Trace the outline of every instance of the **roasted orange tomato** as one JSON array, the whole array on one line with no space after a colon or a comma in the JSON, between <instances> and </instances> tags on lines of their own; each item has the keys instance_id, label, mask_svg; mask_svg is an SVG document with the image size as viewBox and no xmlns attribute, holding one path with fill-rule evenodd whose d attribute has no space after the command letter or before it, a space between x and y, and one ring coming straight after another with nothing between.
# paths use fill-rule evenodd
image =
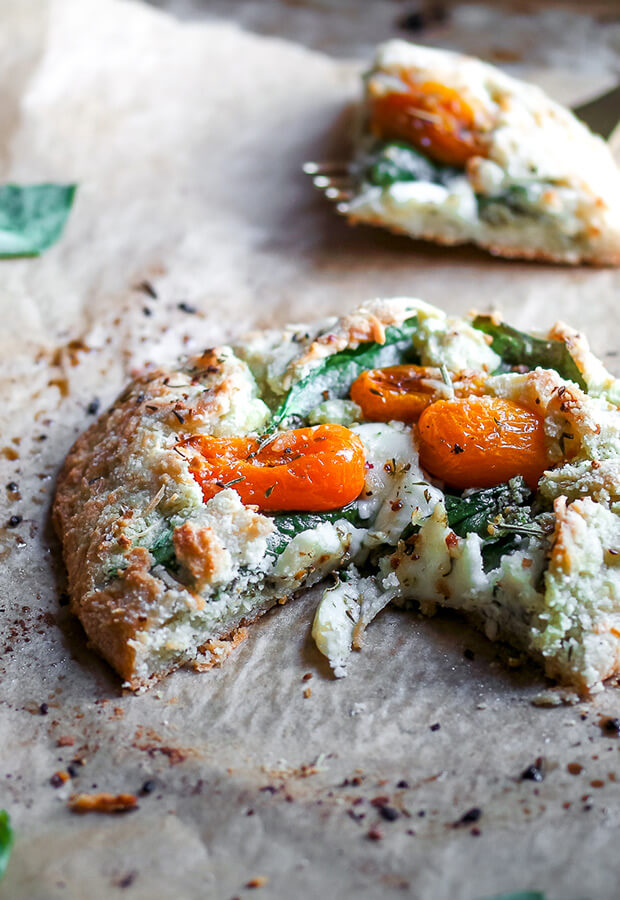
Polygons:
<instances>
[{"instance_id":1,"label":"roasted orange tomato","mask_svg":"<svg viewBox=\"0 0 620 900\"><path fill-rule=\"evenodd\" d=\"M350 393L351 399L361 407L365 418L375 421L388 421L392 419L408 422L416 421L424 409L435 399L432 386L423 382L430 377L426 367L409 364L364 371L353 383Z\"/></svg>"},{"instance_id":2,"label":"roasted orange tomato","mask_svg":"<svg viewBox=\"0 0 620 900\"><path fill-rule=\"evenodd\" d=\"M460 399L438 401L427 408L421 415L418 423L421 465L433 475L445 481L448 486L461 489L469 487L491 487L521 474L533 490L547 465L543 422L537 415L508 400L484 397L470 397Z\"/></svg>"},{"instance_id":3,"label":"roasted orange tomato","mask_svg":"<svg viewBox=\"0 0 620 900\"><path fill-rule=\"evenodd\" d=\"M199 452L191 458L190 470L202 488L204 498L209 499L227 486L235 489L245 504L254 504L264 511L324 511L337 509L355 500L364 487L365 457L363 444L357 435L343 426L331 424L282 432L261 447L257 439L248 437L222 438L202 435L190 438L183 443Z\"/></svg>"},{"instance_id":4,"label":"roasted orange tomato","mask_svg":"<svg viewBox=\"0 0 620 900\"><path fill-rule=\"evenodd\" d=\"M411 144L433 159L441 163L463 168L469 158L475 156L486 156L487 152L481 136L474 109L453 89L436 82L416 83L409 81L409 91L387 93L370 100L370 129L378 137L385 140L403 140Z\"/></svg>"}]
</instances>

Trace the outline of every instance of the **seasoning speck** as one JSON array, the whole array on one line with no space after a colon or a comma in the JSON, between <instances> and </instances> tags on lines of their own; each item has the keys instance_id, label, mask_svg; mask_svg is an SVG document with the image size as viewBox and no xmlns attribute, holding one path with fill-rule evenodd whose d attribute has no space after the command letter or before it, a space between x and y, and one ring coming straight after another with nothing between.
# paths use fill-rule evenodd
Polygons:
<instances>
[{"instance_id":1,"label":"seasoning speck","mask_svg":"<svg viewBox=\"0 0 620 900\"><path fill-rule=\"evenodd\" d=\"M100 400L97 396L87 405L87 414L92 415L96 415L100 408Z\"/></svg>"},{"instance_id":2,"label":"seasoning speck","mask_svg":"<svg viewBox=\"0 0 620 900\"><path fill-rule=\"evenodd\" d=\"M48 704L44 702L40 704L39 711L40 715L47 715L49 710Z\"/></svg>"},{"instance_id":3,"label":"seasoning speck","mask_svg":"<svg viewBox=\"0 0 620 900\"><path fill-rule=\"evenodd\" d=\"M542 771L538 764L533 764L529 766L522 772L521 777L522 780L531 780L537 782L541 782L545 779Z\"/></svg>"},{"instance_id":4,"label":"seasoning speck","mask_svg":"<svg viewBox=\"0 0 620 900\"><path fill-rule=\"evenodd\" d=\"M607 717L601 721L600 726L606 734L616 736L620 736L620 719L613 717Z\"/></svg>"},{"instance_id":5,"label":"seasoning speck","mask_svg":"<svg viewBox=\"0 0 620 900\"><path fill-rule=\"evenodd\" d=\"M23 517L20 515L12 515L8 521L8 527L12 528L16 527L23 521Z\"/></svg>"},{"instance_id":6,"label":"seasoning speck","mask_svg":"<svg viewBox=\"0 0 620 900\"><path fill-rule=\"evenodd\" d=\"M576 763L568 763L567 766L567 771L572 775L578 775L582 772L583 768L582 764Z\"/></svg>"},{"instance_id":7,"label":"seasoning speck","mask_svg":"<svg viewBox=\"0 0 620 900\"><path fill-rule=\"evenodd\" d=\"M153 299L157 299L158 296L152 284L149 281L145 280L136 285L135 289L144 293Z\"/></svg>"},{"instance_id":8,"label":"seasoning speck","mask_svg":"<svg viewBox=\"0 0 620 900\"><path fill-rule=\"evenodd\" d=\"M441 726L440 727L440 723L434 723L434 724L430 726L430 730L434 732L440 730Z\"/></svg>"},{"instance_id":9,"label":"seasoning speck","mask_svg":"<svg viewBox=\"0 0 620 900\"><path fill-rule=\"evenodd\" d=\"M402 789L407 789L411 786L409 784L406 780L402 779L400 780L399 780L396 786L397 788Z\"/></svg>"},{"instance_id":10,"label":"seasoning speck","mask_svg":"<svg viewBox=\"0 0 620 900\"><path fill-rule=\"evenodd\" d=\"M367 839L374 841L379 841L383 839L384 835L380 828L376 826L370 828L367 834Z\"/></svg>"},{"instance_id":11,"label":"seasoning speck","mask_svg":"<svg viewBox=\"0 0 620 900\"><path fill-rule=\"evenodd\" d=\"M426 23L423 15L419 12L415 12L413 13L407 14L398 20L396 24L398 28L413 32L419 32L423 30Z\"/></svg>"},{"instance_id":12,"label":"seasoning speck","mask_svg":"<svg viewBox=\"0 0 620 900\"><path fill-rule=\"evenodd\" d=\"M255 889L263 887L268 883L268 876L260 875L251 879L246 883L245 887L251 889Z\"/></svg>"},{"instance_id":13,"label":"seasoning speck","mask_svg":"<svg viewBox=\"0 0 620 900\"><path fill-rule=\"evenodd\" d=\"M152 779L147 779L143 784L139 792L143 795L147 795L153 792L156 788L156 782Z\"/></svg>"},{"instance_id":14,"label":"seasoning speck","mask_svg":"<svg viewBox=\"0 0 620 900\"><path fill-rule=\"evenodd\" d=\"M395 821L400 817L400 813L394 808L388 805L379 807L379 813L383 819L390 822Z\"/></svg>"},{"instance_id":15,"label":"seasoning speck","mask_svg":"<svg viewBox=\"0 0 620 900\"><path fill-rule=\"evenodd\" d=\"M178 304L178 308L182 311L188 314L196 314L197 310L196 307L193 306L184 301L179 303Z\"/></svg>"},{"instance_id":16,"label":"seasoning speck","mask_svg":"<svg viewBox=\"0 0 620 900\"><path fill-rule=\"evenodd\" d=\"M52 775L50 779L50 783L54 788L58 788L62 786L69 778L68 772L58 771Z\"/></svg>"},{"instance_id":17,"label":"seasoning speck","mask_svg":"<svg viewBox=\"0 0 620 900\"><path fill-rule=\"evenodd\" d=\"M474 807L465 812L461 819L455 824L462 824L475 823L481 818L482 812L479 808Z\"/></svg>"}]
</instances>

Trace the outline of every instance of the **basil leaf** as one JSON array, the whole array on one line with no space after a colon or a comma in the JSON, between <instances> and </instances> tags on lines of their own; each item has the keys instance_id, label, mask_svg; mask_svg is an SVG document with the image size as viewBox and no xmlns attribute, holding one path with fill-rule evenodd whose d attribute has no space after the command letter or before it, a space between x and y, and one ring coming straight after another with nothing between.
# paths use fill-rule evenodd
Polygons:
<instances>
[{"instance_id":1,"label":"basil leaf","mask_svg":"<svg viewBox=\"0 0 620 900\"><path fill-rule=\"evenodd\" d=\"M294 537L303 532L315 528L323 522L336 522L343 519L348 521L356 527L363 524L357 508L353 503L341 509L332 512L318 513L279 514L272 517L277 529L269 538L270 548L277 556L283 552Z\"/></svg>"},{"instance_id":2,"label":"basil leaf","mask_svg":"<svg viewBox=\"0 0 620 900\"><path fill-rule=\"evenodd\" d=\"M512 892L508 894L497 895L493 897L485 898L483 900L546 900L545 896L542 892L534 890L532 891L527 890L523 891Z\"/></svg>"},{"instance_id":3,"label":"basil leaf","mask_svg":"<svg viewBox=\"0 0 620 900\"><path fill-rule=\"evenodd\" d=\"M491 348L509 365L524 365L531 369L538 367L553 369L559 373L562 378L575 382L582 390L587 390L587 384L563 341L542 339L519 331L504 323L497 323L489 315L477 315L473 322L473 327L492 337Z\"/></svg>"},{"instance_id":4,"label":"basil leaf","mask_svg":"<svg viewBox=\"0 0 620 900\"><path fill-rule=\"evenodd\" d=\"M43 184L23 186L9 184L0 187L0 258L10 258L26 256L37 256L59 239L74 199L76 184Z\"/></svg>"},{"instance_id":5,"label":"basil leaf","mask_svg":"<svg viewBox=\"0 0 620 900\"><path fill-rule=\"evenodd\" d=\"M312 410L326 398L327 393L330 399L347 397L354 380L365 370L393 365L415 360L415 353L411 339L417 328L417 317L413 316L398 327L392 326L386 328L384 345L373 342L364 343L356 348L342 351L326 358L290 389L284 401L275 412L266 433L270 433L291 417L305 419Z\"/></svg>"},{"instance_id":6,"label":"basil leaf","mask_svg":"<svg viewBox=\"0 0 620 900\"><path fill-rule=\"evenodd\" d=\"M0 810L0 880L4 876L8 863L14 841L14 833L11 827L9 813L5 810Z\"/></svg>"}]
</instances>

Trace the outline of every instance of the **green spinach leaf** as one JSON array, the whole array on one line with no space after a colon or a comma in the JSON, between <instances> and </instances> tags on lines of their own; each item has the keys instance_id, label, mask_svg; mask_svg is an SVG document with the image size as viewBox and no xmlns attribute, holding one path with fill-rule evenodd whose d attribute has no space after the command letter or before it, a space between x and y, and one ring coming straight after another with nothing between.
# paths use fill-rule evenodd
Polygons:
<instances>
[{"instance_id":1,"label":"green spinach leaf","mask_svg":"<svg viewBox=\"0 0 620 900\"><path fill-rule=\"evenodd\" d=\"M390 188L394 183L403 182L421 181L442 184L458 174L457 170L447 166L440 166L434 163L423 154L407 143L396 141L381 145L366 158L363 168L363 179L371 184L384 188Z\"/></svg>"},{"instance_id":2,"label":"green spinach leaf","mask_svg":"<svg viewBox=\"0 0 620 900\"><path fill-rule=\"evenodd\" d=\"M284 551L293 538L304 531L312 529L324 522L336 522L343 519L348 521L356 527L361 525L362 521L357 508L353 503L341 509L332 512L316 513L279 514L272 517L277 529L269 538L270 549L278 556Z\"/></svg>"},{"instance_id":3,"label":"green spinach leaf","mask_svg":"<svg viewBox=\"0 0 620 900\"><path fill-rule=\"evenodd\" d=\"M42 184L22 186L9 184L0 187L0 258L10 258L26 256L37 256L59 239L72 205L76 189L76 184Z\"/></svg>"},{"instance_id":4,"label":"green spinach leaf","mask_svg":"<svg viewBox=\"0 0 620 900\"><path fill-rule=\"evenodd\" d=\"M473 492L466 496L458 496L447 494L444 501L449 525L458 536L464 538L471 533L478 534L482 539L481 553L485 572L491 571L500 565L501 558L522 546L523 537L529 534L542 534L543 530L533 518L529 502L533 496L522 477L518 476L503 484ZM493 525L493 533L489 532L489 525Z\"/></svg>"},{"instance_id":5,"label":"green spinach leaf","mask_svg":"<svg viewBox=\"0 0 620 900\"><path fill-rule=\"evenodd\" d=\"M580 371L563 341L542 339L519 331L504 323L497 323L490 315L478 315L473 322L473 326L492 337L491 347L501 357L503 362L509 365L523 365L531 369L538 367L553 369L559 373L562 378L575 382L582 390L587 390L587 386Z\"/></svg>"},{"instance_id":6,"label":"green spinach leaf","mask_svg":"<svg viewBox=\"0 0 620 900\"><path fill-rule=\"evenodd\" d=\"M14 841L14 833L11 827L9 813L5 810L0 810L0 881L6 870Z\"/></svg>"},{"instance_id":7,"label":"green spinach leaf","mask_svg":"<svg viewBox=\"0 0 620 900\"><path fill-rule=\"evenodd\" d=\"M290 389L285 399L275 412L267 432L271 433L291 417L303 420L324 399L343 398L347 396L354 380L364 371L368 369L388 366L415 360L416 356L411 339L417 328L417 316L406 320L400 327L391 326L386 329L384 345L372 342L362 344L355 349L342 351L326 358L302 379Z\"/></svg>"},{"instance_id":8,"label":"green spinach leaf","mask_svg":"<svg viewBox=\"0 0 620 900\"><path fill-rule=\"evenodd\" d=\"M176 564L175 550L173 543L173 528L166 528L160 535L151 546L148 548L156 563L170 568Z\"/></svg>"},{"instance_id":9,"label":"green spinach leaf","mask_svg":"<svg viewBox=\"0 0 620 900\"><path fill-rule=\"evenodd\" d=\"M466 496L445 495L445 505L449 525L459 537L464 537L473 532L484 538L490 538L488 525L509 506L523 507L532 495L523 478L519 476L506 483L473 492Z\"/></svg>"}]
</instances>

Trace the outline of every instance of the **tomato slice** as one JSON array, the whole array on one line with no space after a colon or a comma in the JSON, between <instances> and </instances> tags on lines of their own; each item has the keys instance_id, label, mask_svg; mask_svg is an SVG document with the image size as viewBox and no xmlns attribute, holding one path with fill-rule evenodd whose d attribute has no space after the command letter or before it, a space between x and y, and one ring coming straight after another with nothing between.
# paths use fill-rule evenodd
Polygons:
<instances>
[{"instance_id":1,"label":"tomato slice","mask_svg":"<svg viewBox=\"0 0 620 900\"><path fill-rule=\"evenodd\" d=\"M539 416L509 400L486 397L469 397L459 399L438 401L427 408L420 417L418 425L420 463L430 473L452 487L462 489L469 487L490 487L504 482L517 475L522 475L532 490L536 488L538 481L548 464L543 421Z\"/></svg>"},{"instance_id":2,"label":"tomato slice","mask_svg":"<svg viewBox=\"0 0 620 900\"><path fill-rule=\"evenodd\" d=\"M474 156L486 156L487 152L477 121L480 116L455 90L436 82L416 83L408 80L409 90L400 92L394 91L372 98L370 106L370 129L378 137L384 140L404 140L437 162L458 167L464 167L468 159Z\"/></svg>"},{"instance_id":3,"label":"tomato slice","mask_svg":"<svg viewBox=\"0 0 620 900\"><path fill-rule=\"evenodd\" d=\"M326 511L341 508L356 499L362 491L365 481L365 452L360 438L344 426L331 424L293 430L281 433L263 445L255 438L247 437L223 438L203 435L190 438L182 444L196 451L190 462L190 471L201 486L206 501L227 487L234 488L245 504L253 504L265 511Z\"/></svg>"},{"instance_id":4,"label":"tomato slice","mask_svg":"<svg viewBox=\"0 0 620 900\"><path fill-rule=\"evenodd\" d=\"M424 381L432 376L426 367L411 364L364 371L353 383L350 393L351 399L361 407L365 418L375 421L388 421L394 419L406 422L416 421L422 412L436 397L432 386Z\"/></svg>"}]
</instances>

